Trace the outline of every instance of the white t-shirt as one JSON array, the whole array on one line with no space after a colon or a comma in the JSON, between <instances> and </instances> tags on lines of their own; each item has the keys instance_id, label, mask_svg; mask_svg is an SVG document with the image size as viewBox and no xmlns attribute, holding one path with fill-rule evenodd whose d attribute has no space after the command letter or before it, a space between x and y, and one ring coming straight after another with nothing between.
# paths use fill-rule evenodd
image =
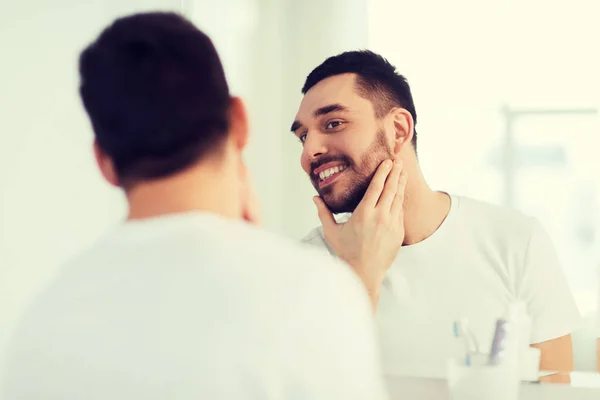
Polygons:
<instances>
[{"instance_id":1,"label":"white t-shirt","mask_svg":"<svg viewBox=\"0 0 600 400\"><path fill-rule=\"evenodd\" d=\"M451 210L443 223L433 235L418 244L402 247L384 282L380 296L377 319L384 370L385 374L406 374L414 376L444 377L447 357L459 356L464 347L453 335L453 322L462 318L468 319L470 328L477 338L483 352L489 352L496 319L504 316L508 304L515 300L525 301L532 320L531 344L535 344L570 334L579 322L580 316L550 239L538 222L517 212L463 197L451 196ZM305 240L320 246L326 246L321 227L313 231Z\"/></svg>"},{"instance_id":2,"label":"white t-shirt","mask_svg":"<svg viewBox=\"0 0 600 400\"><path fill-rule=\"evenodd\" d=\"M0 392L0 398L15 400L43 399L48 400L255 399L384 399L383 376L380 369L371 307L359 279L343 264L335 262L314 249L284 240L243 223L203 213L188 213L123 224L108 234L90 249L69 263L23 317L13 338Z\"/></svg>"}]
</instances>

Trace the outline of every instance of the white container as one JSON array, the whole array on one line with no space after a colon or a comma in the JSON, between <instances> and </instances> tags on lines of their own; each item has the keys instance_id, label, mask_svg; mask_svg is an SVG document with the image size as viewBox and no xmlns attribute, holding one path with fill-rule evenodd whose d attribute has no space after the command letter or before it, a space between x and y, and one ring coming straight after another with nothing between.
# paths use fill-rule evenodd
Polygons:
<instances>
[{"instance_id":1,"label":"white container","mask_svg":"<svg viewBox=\"0 0 600 400\"><path fill-rule=\"evenodd\" d=\"M540 358L540 353L539 349L530 347L532 324L531 319L527 312L527 305L523 302L516 302L509 305L506 312L505 318L511 327L510 332L516 340L516 350L518 354L518 367L521 380L528 381L536 381L538 377Z\"/></svg>"},{"instance_id":2,"label":"white container","mask_svg":"<svg viewBox=\"0 0 600 400\"><path fill-rule=\"evenodd\" d=\"M527 307L525 303L521 301L518 301L510 304L507 309L505 319L514 326L516 327L516 333L518 333L518 343L519 353L524 353L529 348L531 336L532 322L530 317L527 312Z\"/></svg>"},{"instance_id":3,"label":"white container","mask_svg":"<svg viewBox=\"0 0 600 400\"><path fill-rule=\"evenodd\" d=\"M451 400L518 400L520 380L519 381L518 371L507 364L494 365L482 364L478 365L466 366L454 359L450 359L447 364L447 380L448 388Z\"/></svg>"}]
</instances>

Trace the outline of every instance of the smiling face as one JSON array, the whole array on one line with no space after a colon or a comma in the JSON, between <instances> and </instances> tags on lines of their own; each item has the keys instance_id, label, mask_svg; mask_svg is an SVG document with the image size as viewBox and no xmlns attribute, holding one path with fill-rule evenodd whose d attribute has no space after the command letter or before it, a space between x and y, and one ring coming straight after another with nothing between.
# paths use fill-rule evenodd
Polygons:
<instances>
[{"instance_id":1,"label":"smiling face","mask_svg":"<svg viewBox=\"0 0 600 400\"><path fill-rule=\"evenodd\" d=\"M393 158L392 143L393 134L388 135L390 128L382 118L377 118L372 102L360 96L356 86L356 75L347 73L333 76L322 80L308 91L303 99L293 125L292 130L304 145L301 157L301 166L308 175L313 185L326 204L333 213L352 212L362 199L377 167L383 160Z\"/></svg>"}]
</instances>

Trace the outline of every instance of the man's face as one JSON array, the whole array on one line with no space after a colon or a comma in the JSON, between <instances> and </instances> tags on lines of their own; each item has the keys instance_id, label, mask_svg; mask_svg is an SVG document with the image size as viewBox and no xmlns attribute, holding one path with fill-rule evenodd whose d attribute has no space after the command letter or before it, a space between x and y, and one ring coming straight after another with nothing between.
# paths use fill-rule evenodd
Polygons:
<instances>
[{"instance_id":1,"label":"man's face","mask_svg":"<svg viewBox=\"0 0 600 400\"><path fill-rule=\"evenodd\" d=\"M292 129L303 144L303 151L301 157L301 166L308 175L313 185L326 204L333 213L353 212L363 197L376 169L382 161L393 157L390 144L383 122L377 119L371 101L360 96L355 85L356 76L352 74L342 74L325 79L310 89L303 98Z\"/></svg>"}]
</instances>

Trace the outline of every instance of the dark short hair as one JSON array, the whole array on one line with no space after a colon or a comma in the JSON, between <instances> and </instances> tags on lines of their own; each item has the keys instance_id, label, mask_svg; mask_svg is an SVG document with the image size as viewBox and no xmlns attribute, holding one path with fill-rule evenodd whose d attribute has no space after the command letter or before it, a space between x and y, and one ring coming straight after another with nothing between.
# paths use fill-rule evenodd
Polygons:
<instances>
[{"instance_id":1,"label":"dark short hair","mask_svg":"<svg viewBox=\"0 0 600 400\"><path fill-rule=\"evenodd\" d=\"M345 52L327 59L309 74L302 89L304 95L315 85L326 78L347 73L357 74L357 88L358 94L372 102L378 118L385 116L393 107L400 107L406 109L412 116L416 127L417 116L410 87L405 77L397 73L396 67L383 57L371 51L363 50ZM414 130L412 142L416 150L417 134Z\"/></svg>"},{"instance_id":2,"label":"dark short hair","mask_svg":"<svg viewBox=\"0 0 600 400\"><path fill-rule=\"evenodd\" d=\"M137 14L118 19L102 32L98 38L82 52L79 62L81 98L91 121L98 145L114 162L121 186L172 175L196 163L209 152L214 151L227 135L231 100L225 74L217 52L210 39L190 22L178 14L157 12Z\"/></svg>"}]
</instances>

